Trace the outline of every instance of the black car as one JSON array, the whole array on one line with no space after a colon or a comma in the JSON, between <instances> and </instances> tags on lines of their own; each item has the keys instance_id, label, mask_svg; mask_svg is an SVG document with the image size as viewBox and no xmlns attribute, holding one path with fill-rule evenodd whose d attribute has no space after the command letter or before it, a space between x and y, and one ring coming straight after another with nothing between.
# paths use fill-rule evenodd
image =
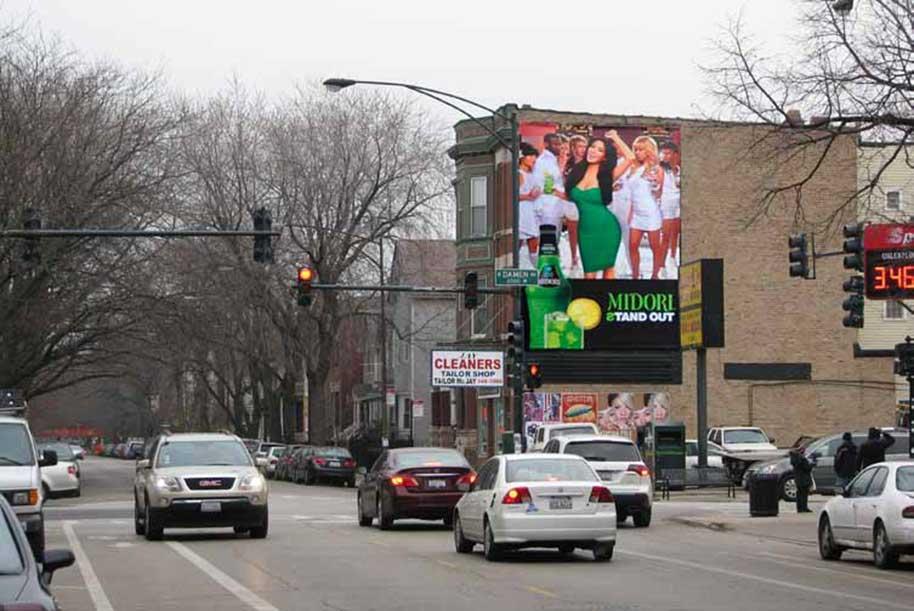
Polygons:
<instances>
[{"instance_id":1,"label":"black car","mask_svg":"<svg viewBox=\"0 0 914 611\"><path fill-rule=\"evenodd\" d=\"M68 550L46 550L43 554L43 561L40 569L36 562L28 542L14 514L4 497L0 495L0 609L8 608L51 611L59 608L49 590L52 575L58 569L70 566L74 563L74 555Z\"/></svg>"},{"instance_id":2,"label":"black car","mask_svg":"<svg viewBox=\"0 0 914 611\"><path fill-rule=\"evenodd\" d=\"M355 487L356 462L347 449L338 447L318 447L303 457L299 467L302 474L302 480L307 486L322 480L346 483L351 487Z\"/></svg>"}]
</instances>

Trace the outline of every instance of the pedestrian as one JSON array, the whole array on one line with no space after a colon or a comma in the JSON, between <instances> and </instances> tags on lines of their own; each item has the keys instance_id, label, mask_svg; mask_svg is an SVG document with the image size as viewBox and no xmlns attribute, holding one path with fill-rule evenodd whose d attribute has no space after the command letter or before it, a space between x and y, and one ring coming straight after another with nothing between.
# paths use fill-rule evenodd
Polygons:
<instances>
[{"instance_id":1,"label":"pedestrian","mask_svg":"<svg viewBox=\"0 0 914 611\"><path fill-rule=\"evenodd\" d=\"M838 448L835 455L834 464L834 468L836 475L836 485L839 490L843 491L857 473L858 457L858 452L857 447L853 442L853 438L851 432L845 432L842 437L842 443Z\"/></svg>"},{"instance_id":2,"label":"pedestrian","mask_svg":"<svg viewBox=\"0 0 914 611\"><path fill-rule=\"evenodd\" d=\"M803 454L802 450L794 448L790 452L790 461L793 468L794 478L796 485L796 500L797 512L801 513L812 512L808 507L808 496L813 483L811 474L814 465L812 461Z\"/></svg>"},{"instance_id":3,"label":"pedestrian","mask_svg":"<svg viewBox=\"0 0 914 611\"><path fill-rule=\"evenodd\" d=\"M863 443L860 449L858 457L858 472L870 465L885 461L885 450L893 445L896 440L887 432L883 432L876 428L869 428L867 441Z\"/></svg>"}]
</instances>

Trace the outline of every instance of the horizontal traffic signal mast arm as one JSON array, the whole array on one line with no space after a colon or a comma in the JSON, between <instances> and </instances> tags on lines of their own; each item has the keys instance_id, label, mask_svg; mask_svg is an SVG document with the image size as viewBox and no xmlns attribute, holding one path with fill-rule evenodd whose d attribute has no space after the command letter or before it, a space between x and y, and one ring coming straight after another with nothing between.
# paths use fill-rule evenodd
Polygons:
<instances>
[{"instance_id":1,"label":"horizontal traffic signal mast arm","mask_svg":"<svg viewBox=\"0 0 914 611\"><path fill-rule=\"evenodd\" d=\"M402 285L360 285L338 284L328 284L314 283L311 288L325 290L362 291L412 292L419 293L460 294L465 291L464 287L429 287ZM511 294L513 291L512 287L478 287L477 292L485 294Z\"/></svg>"},{"instance_id":2,"label":"horizontal traffic signal mast arm","mask_svg":"<svg viewBox=\"0 0 914 611\"><path fill-rule=\"evenodd\" d=\"M106 229L57 229L23 230L11 229L0 231L0 237L23 238L90 237L149 237L172 238L199 237L267 236L281 237L281 231L227 230L128 230Z\"/></svg>"}]
</instances>

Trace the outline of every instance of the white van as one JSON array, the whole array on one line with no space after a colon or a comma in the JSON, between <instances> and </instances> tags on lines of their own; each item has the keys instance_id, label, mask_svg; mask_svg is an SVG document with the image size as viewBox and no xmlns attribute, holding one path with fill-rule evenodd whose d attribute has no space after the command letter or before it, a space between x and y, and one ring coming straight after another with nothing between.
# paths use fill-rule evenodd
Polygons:
<instances>
[{"instance_id":1,"label":"white van","mask_svg":"<svg viewBox=\"0 0 914 611\"><path fill-rule=\"evenodd\" d=\"M40 467L57 465L56 453L49 450L43 453L40 458L26 420L20 417L2 414L12 412L4 410L0 414L0 491L11 506L23 527L36 558L41 558L44 550L43 492Z\"/></svg>"},{"instance_id":2,"label":"white van","mask_svg":"<svg viewBox=\"0 0 914 611\"><path fill-rule=\"evenodd\" d=\"M528 452L542 452L545 446L551 439L562 436L588 434L596 435L600 433L594 423L564 423L562 424L544 424L537 429L533 445L527 449Z\"/></svg>"}]
</instances>

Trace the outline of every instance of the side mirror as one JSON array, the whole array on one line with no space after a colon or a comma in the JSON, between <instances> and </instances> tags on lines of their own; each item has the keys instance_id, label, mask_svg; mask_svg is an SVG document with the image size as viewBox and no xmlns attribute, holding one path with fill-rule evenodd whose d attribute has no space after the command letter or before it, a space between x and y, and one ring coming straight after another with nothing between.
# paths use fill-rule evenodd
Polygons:
<instances>
[{"instance_id":1,"label":"side mirror","mask_svg":"<svg viewBox=\"0 0 914 611\"><path fill-rule=\"evenodd\" d=\"M52 450L45 450L41 452L39 460L39 467L51 467L57 465L58 461L58 457L56 452Z\"/></svg>"},{"instance_id":2,"label":"side mirror","mask_svg":"<svg viewBox=\"0 0 914 611\"><path fill-rule=\"evenodd\" d=\"M770 439L769 437L769 441L773 446L776 443L776 439L772 437Z\"/></svg>"},{"instance_id":3,"label":"side mirror","mask_svg":"<svg viewBox=\"0 0 914 611\"><path fill-rule=\"evenodd\" d=\"M849 498L850 496L850 486L848 485L841 490L841 496L845 498Z\"/></svg>"},{"instance_id":4,"label":"side mirror","mask_svg":"<svg viewBox=\"0 0 914 611\"><path fill-rule=\"evenodd\" d=\"M136 463L136 468L139 470L144 470L149 469L151 465L149 459L138 459Z\"/></svg>"},{"instance_id":5,"label":"side mirror","mask_svg":"<svg viewBox=\"0 0 914 611\"><path fill-rule=\"evenodd\" d=\"M43 553L42 562L42 577L46 584L50 584L55 571L72 566L75 561L74 554L68 549L59 549L55 550L47 550Z\"/></svg>"}]
</instances>

